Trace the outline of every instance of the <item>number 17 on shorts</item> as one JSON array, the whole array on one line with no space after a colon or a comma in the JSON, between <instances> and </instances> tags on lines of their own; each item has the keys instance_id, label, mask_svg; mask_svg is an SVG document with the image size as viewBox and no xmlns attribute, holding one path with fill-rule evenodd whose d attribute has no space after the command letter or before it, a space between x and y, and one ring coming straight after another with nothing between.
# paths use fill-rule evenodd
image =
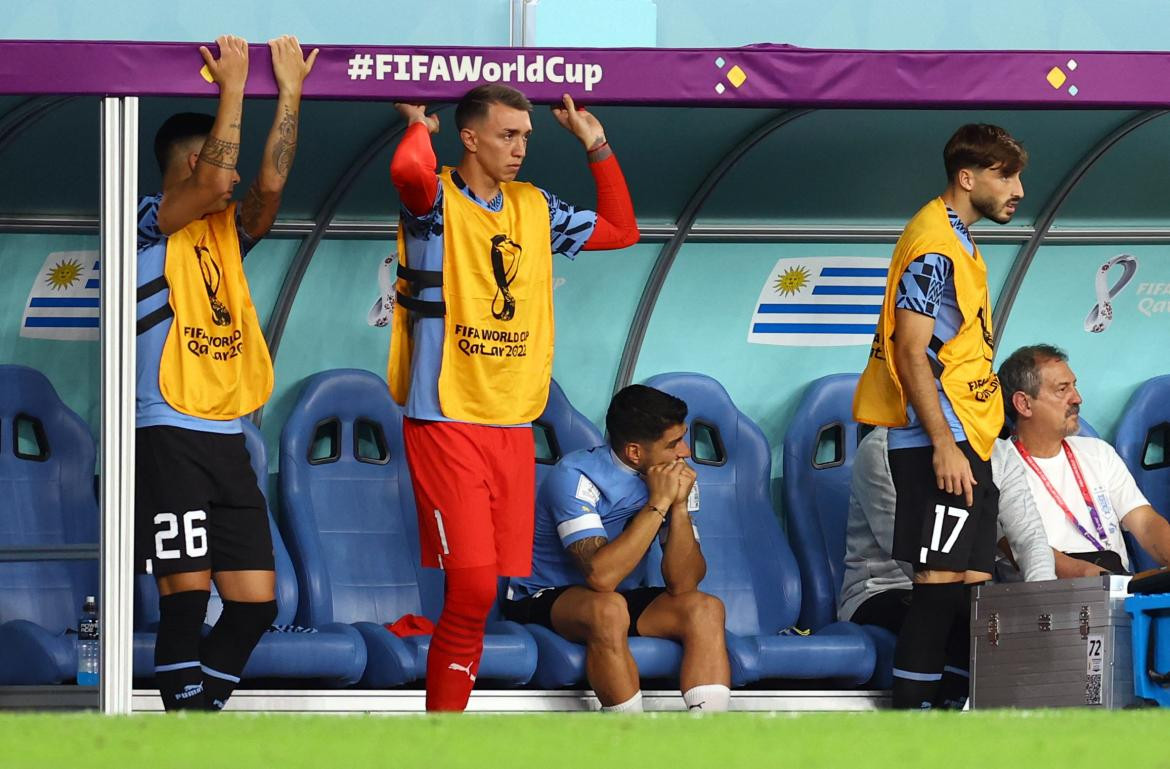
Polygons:
<instances>
[{"instance_id":1,"label":"number 17 on shorts","mask_svg":"<svg viewBox=\"0 0 1170 769\"><path fill-rule=\"evenodd\" d=\"M940 504L936 504L934 508L933 525L929 543L921 548L919 561L924 564L929 563L929 556L931 552L949 555L958 541L969 518L970 514L968 510Z\"/></svg>"}]
</instances>

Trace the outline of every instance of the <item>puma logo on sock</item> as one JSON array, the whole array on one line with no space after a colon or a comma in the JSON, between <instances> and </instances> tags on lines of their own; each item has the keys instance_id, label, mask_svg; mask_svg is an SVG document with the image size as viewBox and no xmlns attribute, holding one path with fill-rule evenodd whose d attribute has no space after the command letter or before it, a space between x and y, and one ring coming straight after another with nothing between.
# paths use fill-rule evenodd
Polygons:
<instances>
[{"instance_id":1,"label":"puma logo on sock","mask_svg":"<svg viewBox=\"0 0 1170 769\"><path fill-rule=\"evenodd\" d=\"M471 672L471 668L475 661L471 661L467 666L462 666L455 663L450 663L447 669L463 672L467 674L473 684L476 680L476 676Z\"/></svg>"},{"instance_id":2,"label":"puma logo on sock","mask_svg":"<svg viewBox=\"0 0 1170 769\"><path fill-rule=\"evenodd\" d=\"M185 700L203 693L203 684L192 684L184 686L183 692L177 692L174 696L176 700Z\"/></svg>"}]
</instances>

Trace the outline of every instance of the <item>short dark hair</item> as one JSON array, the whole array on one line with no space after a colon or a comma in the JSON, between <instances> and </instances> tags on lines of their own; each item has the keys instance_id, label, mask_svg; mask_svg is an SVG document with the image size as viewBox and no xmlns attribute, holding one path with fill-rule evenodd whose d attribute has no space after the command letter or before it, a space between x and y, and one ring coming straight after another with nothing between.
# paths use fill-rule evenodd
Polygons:
<instances>
[{"instance_id":1,"label":"short dark hair","mask_svg":"<svg viewBox=\"0 0 1170 769\"><path fill-rule=\"evenodd\" d=\"M1021 391L1034 398L1039 395L1041 382L1039 370L1041 364L1051 361L1063 362L1068 360L1067 354L1058 347L1048 344L1037 344L1022 347L1016 350L1001 364L998 374L1004 397L1004 405L1006 414L1009 419L1014 420L1019 416L1011 402L1014 392Z\"/></svg>"},{"instance_id":2,"label":"short dark hair","mask_svg":"<svg viewBox=\"0 0 1170 769\"><path fill-rule=\"evenodd\" d=\"M646 443L658 440L669 427L684 423L687 415L687 405L683 400L662 391L643 385L626 386L614 396L607 411L606 424L610 445L618 449L629 443Z\"/></svg>"},{"instance_id":3,"label":"short dark hair","mask_svg":"<svg viewBox=\"0 0 1170 769\"><path fill-rule=\"evenodd\" d=\"M1028 162L1028 154L1021 144L1004 129L998 126L987 124L968 124L960 127L949 139L944 149L944 164L948 181L954 181L959 171L965 168L976 168L987 169L1000 167L1009 176L1025 169Z\"/></svg>"},{"instance_id":4,"label":"short dark hair","mask_svg":"<svg viewBox=\"0 0 1170 769\"><path fill-rule=\"evenodd\" d=\"M490 105L496 103L515 109L532 112L532 104L520 91L507 85L497 84L485 84L476 87L465 94L456 106L455 115L455 123L458 130L462 130L471 123L488 115Z\"/></svg>"},{"instance_id":5,"label":"short dark hair","mask_svg":"<svg viewBox=\"0 0 1170 769\"><path fill-rule=\"evenodd\" d=\"M161 173L165 175L172 152L175 145L193 138L204 138L210 135L215 119L211 114L185 112L173 115L164 122L156 134L154 142L154 152Z\"/></svg>"}]
</instances>

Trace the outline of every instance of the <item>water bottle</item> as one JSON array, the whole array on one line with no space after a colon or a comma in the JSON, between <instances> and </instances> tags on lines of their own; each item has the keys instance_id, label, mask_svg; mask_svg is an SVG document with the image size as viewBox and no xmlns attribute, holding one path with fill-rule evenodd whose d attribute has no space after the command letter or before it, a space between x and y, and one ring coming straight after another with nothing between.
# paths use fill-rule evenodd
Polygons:
<instances>
[{"instance_id":1,"label":"water bottle","mask_svg":"<svg viewBox=\"0 0 1170 769\"><path fill-rule=\"evenodd\" d=\"M79 624L78 640L77 649L78 653L77 684L84 686L97 686L99 682L99 637L100 633L95 596L86 596Z\"/></svg>"}]
</instances>

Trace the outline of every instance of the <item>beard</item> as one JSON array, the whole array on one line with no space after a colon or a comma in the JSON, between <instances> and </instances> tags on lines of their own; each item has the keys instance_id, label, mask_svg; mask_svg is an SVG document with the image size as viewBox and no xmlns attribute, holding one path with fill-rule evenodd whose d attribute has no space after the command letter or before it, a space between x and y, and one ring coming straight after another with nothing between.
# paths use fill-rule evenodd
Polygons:
<instances>
[{"instance_id":1,"label":"beard","mask_svg":"<svg viewBox=\"0 0 1170 769\"><path fill-rule=\"evenodd\" d=\"M1008 214L1003 210L1009 201L999 204L994 198L988 197L978 197L972 196L970 200L972 206L979 213L981 217L989 219L999 224L1007 224L1011 219L1014 214Z\"/></svg>"}]
</instances>

